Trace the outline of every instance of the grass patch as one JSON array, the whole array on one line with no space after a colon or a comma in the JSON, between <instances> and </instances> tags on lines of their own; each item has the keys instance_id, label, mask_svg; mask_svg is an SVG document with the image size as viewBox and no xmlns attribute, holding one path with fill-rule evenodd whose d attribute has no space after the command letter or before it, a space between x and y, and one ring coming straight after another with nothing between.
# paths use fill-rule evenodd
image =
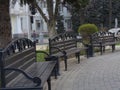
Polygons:
<instances>
[{"instance_id":1,"label":"grass patch","mask_svg":"<svg viewBox=\"0 0 120 90\"><path fill-rule=\"evenodd\" d=\"M39 53L39 51L36 51L36 57L38 62L46 61L45 60L44 58L47 56L43 53ZM48 53L48 50L44 50L44 51Z\"/></svg>"},{"instance_id":2,"label":"grass patch","mask_svg":"<svg viewBox=\"0 0 120 90\"><path fill-rule=\"evenodd\" d=\"M120 43L115 44L118 46L120 46Z\"/></svg>"},{"instance_id":3,"label":"grass patch","mask_svg":"<svg viewBox=\"0 0 120 90\"><path fill-rule=\"evenodd\" d=\"M86 53L86 51L82 50L81 52L80 50L80 55L85 55Z\"/></svg>"}]
</instances>

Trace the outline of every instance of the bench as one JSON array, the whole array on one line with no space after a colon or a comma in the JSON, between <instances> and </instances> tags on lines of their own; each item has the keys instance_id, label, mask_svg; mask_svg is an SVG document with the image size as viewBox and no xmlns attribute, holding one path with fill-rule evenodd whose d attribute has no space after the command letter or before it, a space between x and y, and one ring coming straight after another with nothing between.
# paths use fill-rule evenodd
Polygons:
<instances>
[{"instance_id":1,"label":"bench","mask_svg":"<svg viewBox=\"0 0 120 90\"><path fill-rule=\"evenodd\" d=\"M72 56L72 55L76 56L77 59L78 57L78 63L80 63L80 52L84 50L85 50L86 54L87 52L87 47L84 46L82 42L82 40L77 40L76 36L77 35L71 32L66 32L61 34L60 34L54 37L49 39L49 51L50 55L58 56L58 57L63 59L65 64L65 71L67 71L67 62L68 58ZM77 41L79 41L79 43L81 43L83 47L79 47L78 49L77 45Z\"/></svg>"},{"instance_id":2,"label":"bench","mask_svg":"<svg viewBox=\"0 0 120 90\"><path fill-rule=\"evenodd\" d=\"M51 56L49 56L46 58L48 61L41 62L37 62L36 59L36 53L35 44L30 40L26 38L18 38L20 39L13 40L3 49L0 52L0 75L1 86L0 90L43 90L43 87L46 82L48 83L48 90L51 90L51 81L50 76L51 78L51 73L55 73L55 77L56 75L56 71L55 67L56 63L56 58ZM46 53L45 51L44 53ZM52 59L54 60L51 60Z\"/></svg>"},{"instance_id":3,"label":"bench","mask_svg":"<svg viewBox=\"0 0 120 90\"><path fill-rule=\"evenodd\" d=\"M91 43L93 50L95 47L99 47L101 54L101 56L104 51L105 53L105 46L111 46L112 50L112 53L115 49L115 45L116 43L114 33L109 32L105 31L100 31L98 32L97 32L91 35L90 39L90 43Z\"/></svg>"}]
</instances>

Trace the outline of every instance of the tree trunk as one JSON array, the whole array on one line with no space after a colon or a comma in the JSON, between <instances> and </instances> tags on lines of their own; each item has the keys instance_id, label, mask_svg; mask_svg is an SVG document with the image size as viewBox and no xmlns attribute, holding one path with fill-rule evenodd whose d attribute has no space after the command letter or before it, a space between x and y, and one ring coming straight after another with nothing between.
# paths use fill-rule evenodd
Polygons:
<instances>
[{"instance_id":1,"label":"tree trunk","mask_svg":"<svg viewBox=\"0 0 120 90\"><path fill-rule=\"evenodd\" d=\"M112 20L112 0L109 0L109 30L111 28Z\"/></svg>"},{"instance_id":2,"label":"tree trunk","mask_svg":"<svg viewBox=\"0 0 120 90\"><path fill-rule=\"evenodd\" d=\"M12 37L10 36L12 36L11 33L11 24L10 20L9 7L9 0L2 0L4 1L1 0L0 3L0 48L4 48L8 43L8 41L9 43Z\"/></svg>"},{"instance_id":3,"label":"tree trunk","mask_svg":"<svg viewBox=\"0 0 120 90\"><path fill-rule=\"evenodd\" d=\"M85 17L84 12L85 14L85 9L83 7L80 11L80 24L84 24L85 22Z\"/></svg>"},{"instance_id":4,"label":"tree trunk","mask_svg":"<svg viewBox=\"0 0 120 90\"><path fill-rule=\"evenodd\" d=\"M57 33L56 29L55 28L55 22L49 21L51 22L47 23L48 30L49 38L50 38L56 35Z\"/></svg>"}]
</instances>

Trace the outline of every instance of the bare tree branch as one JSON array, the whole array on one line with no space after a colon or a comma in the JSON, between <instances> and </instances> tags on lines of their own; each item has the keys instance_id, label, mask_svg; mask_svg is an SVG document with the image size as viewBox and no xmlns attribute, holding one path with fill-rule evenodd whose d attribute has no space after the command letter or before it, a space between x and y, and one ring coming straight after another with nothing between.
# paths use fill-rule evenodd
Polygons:
<instances>
[{"instance_id":1,"label":"bare tree branch","mask_svg":"<svg viewBox=\"0 0 120 90\"><path fill-rule=\"evenodd\" d=\"M49 19L50 21L53 17L53 0L46 0L47 4L47 9L49 17Z\"/></svg>"},{"instance_id":2,"label":"bare tree branch","mask_svg":"<svg viewBox=\"0 0 120 90\"><path fill-rule=\"evenodd\" d=\"M47 17L45 15L42 10L38 5L36 1L37 0L34 0L34 4L37 9L47 24L48 20L49 21Z\"/></svg>"},{"instance_id":3,"label":"bare tree branch","mask_svg":"<svg viewBox=\"0 0 120 90\"><path fill-rule=\"evenodd\" d=\"M54 21L57 16L58 12L58 7L60 3L60 0L56 0L55 10L54 15Z\"/></svg>"}]
</instances>

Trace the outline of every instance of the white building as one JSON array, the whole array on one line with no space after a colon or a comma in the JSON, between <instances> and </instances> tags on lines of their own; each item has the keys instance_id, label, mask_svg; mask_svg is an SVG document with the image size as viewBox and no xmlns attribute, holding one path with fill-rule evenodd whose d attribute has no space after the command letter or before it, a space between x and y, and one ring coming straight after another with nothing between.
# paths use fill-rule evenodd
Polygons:
<instances>
[{"instance_id":1,"label":"white building","mask_svg":"<svg viewBox=\"0 0 120 90\"><path fill-rule=\"evenodd\" d=\"M61 15L63 15L64 21L63 19L65 30L67 31L72 30L72 23L71 18L71 14L68 8L63 6L61 3L59 10Z\"/></svg>"},{"instance_id":2,"label":"white building","mask_svg":"<svg viewBox=\"0 0 120 90\"><path fill-rule=\"evenodd\" d=\"M13 37L26 37L30 38L30 31L31 33L30 29L31 31L30 18L30 13L28 5L26 5L20 6L19 1L18 1L15 3L15 1L13 0L11 0L10 7L10 13L11 19L12 29L12 33ZM14 6L14 2L15 4Z\"/></svg>"},{"instance_id":3,"label":"white building","mask_svg":"<svg viewBox=\"0 0 120 90\"><path fill-rule=\"evenodd\" d=\"M13 37L27 37L31 39L33 38L31 36L34 30L39 36L42 36L48 33L47 28L47 26L45 22L41 16L38 12L34 15L31 15L31 12L28 5L26 5L20 6L19 1L20 0L11 0L10 7L11 22L12 24L12 31ZM67 10L67 8L62 6L62 4L59 9L61 13L62 16L63 14L64 21L63 19L65 30L71 30L72 26L71 22L71 18L70 20L71 16L69 10ZM46 4L45 0L41 0L41 3L40 1L39 5L42 9L43 11L46 15L47 17L47 11ZM37 38L39 38L38 36Z\"/></svg>"}]
</instances>

